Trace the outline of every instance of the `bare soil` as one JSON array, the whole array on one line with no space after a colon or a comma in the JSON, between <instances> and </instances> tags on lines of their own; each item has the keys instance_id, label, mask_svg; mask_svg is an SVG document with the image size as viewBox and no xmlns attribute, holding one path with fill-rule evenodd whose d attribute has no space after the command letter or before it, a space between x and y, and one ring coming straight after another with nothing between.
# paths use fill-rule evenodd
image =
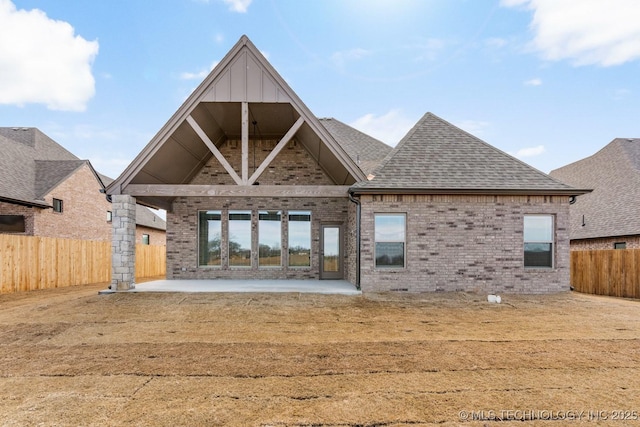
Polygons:
<instances>
[{"instance_id":1,"label":"bare soil","mask_svg":"<svg viewBox=\"0 0 640 427\"><path fill-rule=\"evenodd\" d=\"M311 294L222 294L140 293L96 294L105 284L0 296L0 426L47 425L130 425L349 426L454 425L485 426L638 425L640 417L640 302L570 293L548 296L503 296L502 304L489 304L484 296L464 293L446 294L335 296Z\"/></svg>"}]
</instances>

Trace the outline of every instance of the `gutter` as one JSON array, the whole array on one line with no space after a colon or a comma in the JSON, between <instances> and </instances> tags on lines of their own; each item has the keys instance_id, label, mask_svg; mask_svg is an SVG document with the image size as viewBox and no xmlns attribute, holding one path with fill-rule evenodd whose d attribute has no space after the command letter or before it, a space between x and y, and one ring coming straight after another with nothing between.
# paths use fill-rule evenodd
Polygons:
<instances>
[{"instance_id":1,"label":"gutter","mask_svg":"<svg viewBox=\"0 0 640 427\"><path fill-rule=\"evenodd\" d=\"M420 194L433 195L529 195L564 196L575 196L590 193L592 189L495 189L484 189L440 188L436 189L416 188L392 188L352 187L349 193L356 194L412 194L416 195Z\"/></svg>"},{"instance_id":2,"label":"gutter","mask_svg":"<svg viewBox=\"0 0 640 427\"><path fill-rule=\"evenodd\" d=\"M360 200L353 197L352 189L348 194L350 201L356 205L356 286L357 290L361 290L361 229L361 205Z\"/></svg>"}]
</instances>

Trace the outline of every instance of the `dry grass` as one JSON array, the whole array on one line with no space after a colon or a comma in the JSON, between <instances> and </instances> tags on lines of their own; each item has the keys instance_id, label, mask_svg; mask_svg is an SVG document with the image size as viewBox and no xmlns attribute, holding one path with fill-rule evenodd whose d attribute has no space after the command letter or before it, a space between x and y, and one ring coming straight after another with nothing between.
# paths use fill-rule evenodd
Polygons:
<instances>
[{"instance_id":1,"label":"dry grass","mask_svg":"<svg viewBox=\"0 0 640 427\"><path fill-rule=\"evenodd\" d=\"M630 423L612 419L616 410L630 410L628 417L640 416L640 302L575 294L547 296L504 296L502 305L486 303L483 297L470 294L407 295L386 294L363 297L327 296L308 294L96 294L104 285L0 296L0 425L303 425L308 426L483 425L565 425L582 411L581 423L604 416L590 424L622 426ZM485 416L486 420L464 422L459 411ZM544 418L532 421L498 421L495 417Z\"/></svg>"}]
</instances>

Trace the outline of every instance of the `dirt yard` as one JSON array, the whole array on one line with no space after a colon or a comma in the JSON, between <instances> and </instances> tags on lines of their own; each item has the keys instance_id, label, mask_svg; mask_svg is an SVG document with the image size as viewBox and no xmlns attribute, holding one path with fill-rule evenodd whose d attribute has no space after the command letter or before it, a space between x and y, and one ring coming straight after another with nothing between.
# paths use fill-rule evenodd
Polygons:
<instances>
[{"instance_id":1,"label":"dirt yard","mask_svg":"<svg viewBox=\"0 0 640 427\"><path fill-rule=\"evenodd\" d=\"M471 294L339 296L304 294L96 294L104 285L0 296L0 426L49 425L103 425L374 426L421 425L515 426L584 424L620 426L640 423L640 302L575 294L548 296L504 296L502 305L487 303L484 297Z\"/></svg>"}]
</instances>

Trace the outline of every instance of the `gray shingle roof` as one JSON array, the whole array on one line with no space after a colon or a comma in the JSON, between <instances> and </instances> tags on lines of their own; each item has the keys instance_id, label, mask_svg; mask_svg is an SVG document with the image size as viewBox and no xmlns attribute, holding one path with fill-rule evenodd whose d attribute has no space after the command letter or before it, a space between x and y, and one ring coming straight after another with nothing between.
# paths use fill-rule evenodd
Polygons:
<instances>
[{"instance_id":1,"label":"gray shingle roof","mask_svg":"<svg viewBox=\"0 0 640 427\"><path fill-rule=\"evenodd\" d=\"M68 174L68 168L75 164L77 168L82 161L41 132L35 128L0 128L0 176L0 198L8 199L27 204L32 204L38 206L44 205L42 198L46 189L58 183L51 180L60 174L54 171L57 167L55 162L61 162L62 173ZM40 169L37 165L37 161L45 161L49 164L40 164Z\"/></svg>"},{"instance_id":2,"label":"gray shingle roof","mask_svg":"<svg viewBox=\"0 0 640 427\"><path fill-rule=\"evenodd\" d=\"M431 113L426 113L373 173L375 177L371 180L356 184L352 187L356 193L402 191L438 192L499 194L503 193L536 194L581 194L582 192L547 175L456 127Z\"/></svg>"},{"instance_id":3,"label":"gray shingle roof","mask_svg":"<svg viewBox=\"0 0 640 427\"><path fill-rule=\"evenodd\" d=\"M371 173L380 163L393 149L393 148L380 141L349 126L340 121L333 118L320 118L320 122L331 134L347 153L356 163L365 174Z\"/></svg>"},{"instance_id":4,"label":"gray shingle roof","mask_svg":"<svg viewBox=\"0 0 640 427\"><path fill-rule=\"evenodd\" d=\"M90 164L89 160L81 160L36 128L22 128L0 127L0 184L0 199L8 200L17 203L42 207L48 206L42 198L84 164ZM137 204L137 213L136 224L166 231L166 224L164 220L145 207ZM114 180L101 174L97 174L104 186Z\"/></svg>"},{"instance_id":5,"label":"gray shingle roof","mask_svg":"<svg viewBox=\"0 0 640 427\"><path fill-rule=\"evenodd\" d=\"M593 155L550 172L552 176L574 186L593 188L593 192L577 197L576 203L571 206L571 218L570 239L576 239L636 235L640 234L640 139L617 138Z\"/></svg>"}]
</instances>

